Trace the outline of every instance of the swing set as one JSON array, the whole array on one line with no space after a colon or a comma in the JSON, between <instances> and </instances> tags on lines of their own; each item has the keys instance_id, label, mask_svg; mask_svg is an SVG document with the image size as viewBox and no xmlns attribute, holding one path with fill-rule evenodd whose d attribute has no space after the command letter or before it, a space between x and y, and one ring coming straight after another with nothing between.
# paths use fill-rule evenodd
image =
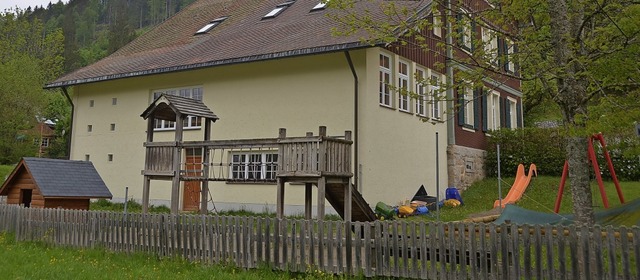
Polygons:
<instances>
[{"instance_id":1,"label":"swing set","mask_svg":"<svg viewBox=\"0 0 640 280\"><path fill-rule=\"evenodd\" d=\"M588 156L594 171L598 184L601 197L605 208L609 208L609 202L605 191L600 169L593 145L593 140L598 140L602 148L605 159L607 161L608 169L612 177L621 204L625 203L623 195L613 165L612 161L608 152L604 138L601 133L593 134L589 139L588 152ZM558 213L562 199L565 184L568 173L569 165L568 160L566 160L564 165L558 193L553 212Z\"/></svg>"}]
</instances>

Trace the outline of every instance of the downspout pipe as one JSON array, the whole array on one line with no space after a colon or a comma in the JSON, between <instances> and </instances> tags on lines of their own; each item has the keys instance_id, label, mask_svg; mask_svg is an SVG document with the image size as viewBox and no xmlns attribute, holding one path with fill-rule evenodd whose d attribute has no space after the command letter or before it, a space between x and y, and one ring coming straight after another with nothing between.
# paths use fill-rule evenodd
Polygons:
<instances>
[{"instance_id":1,"label":"downspout pipe","mask_svg":"<svg viewBox=\"0 0 640 280\"><path fill-rule=\"evenodd\" d=\"M359 122L358 115L358 108L359 106L358 95L359 87L358 89L359 80L352 60L349 51L345 51L345 56L348 63L351 71L354 78L354 129L353 133L354 151L354 185L358 188L359 174L358 170L359 166L359 131L358 126Z\"/></svg>"},{"instance_id":2,"label":"downspout pipe","mask_svg":"<svg viewBox=\"0 0 640 280\"><path fill-rule=\"evenodd\" d=\"M446 35L446 64L445 62L446 71L447 87L446 91L447 105L447 111L450 115L447 119L447 142L448 146L455 145L455 122L453 119L455 118L454 107L454 93L453 89L454 79L453 75L454 75L452 63L453 59L453 39L451 35L452 24L451 20L453 16L451 0L447 0ZM449 179L452 178L450 173Z\"/></svg>"},{"instance_id":3,"label":"downspout pipe","mask_svg":"<svg viewBox=\"0 0 640 280\"><path fill-rule=\"evenodd\" d=\"M67 90L67 87L62 87L62 91L64 95L69 103L71 107L70 125L69 128L69 140L67 144L67 159L70 159L71 151L71 145L73 129L75 111L75 107L73 102Z\"/></svg>"}]
</instances>

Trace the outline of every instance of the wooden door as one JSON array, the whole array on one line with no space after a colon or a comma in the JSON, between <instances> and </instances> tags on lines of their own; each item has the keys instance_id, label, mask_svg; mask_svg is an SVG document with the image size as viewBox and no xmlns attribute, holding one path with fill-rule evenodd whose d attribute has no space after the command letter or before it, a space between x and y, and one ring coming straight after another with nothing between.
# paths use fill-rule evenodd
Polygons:
<instances>
[{"instance_id":1,"label":"wooden door","mask_svg":"<svg viewBox=\"0 0 640 280\"><path fill-rule=\"evenodd\" d=\"M182 211L199 211L200 207L200 203L201 181L185 181L183 188L183 204ZM187 154L185 164L185 176L202 176L202 158L201 154L197 153L187 150Z\"/></svg>"}]
</instances>

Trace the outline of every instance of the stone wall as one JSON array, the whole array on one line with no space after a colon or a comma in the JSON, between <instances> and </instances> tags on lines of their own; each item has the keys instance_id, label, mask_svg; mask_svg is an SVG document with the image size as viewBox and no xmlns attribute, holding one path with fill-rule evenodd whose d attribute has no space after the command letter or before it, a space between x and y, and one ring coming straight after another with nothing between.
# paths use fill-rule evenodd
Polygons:
<instances>
[{"instance_id":1,"label":"stone wall","mask_svg":"<svg viewBox=\"0 0 640 280\"><path fill-rule=\"evenodd\" d=\"M447 149L447 162L448 168L449 186L454 186L462 191L468 188L472 183L485 178L485 171L484 160L486 155L486 151L477 149L454 145L450 145Z\"/></svg>"}]
</instances>

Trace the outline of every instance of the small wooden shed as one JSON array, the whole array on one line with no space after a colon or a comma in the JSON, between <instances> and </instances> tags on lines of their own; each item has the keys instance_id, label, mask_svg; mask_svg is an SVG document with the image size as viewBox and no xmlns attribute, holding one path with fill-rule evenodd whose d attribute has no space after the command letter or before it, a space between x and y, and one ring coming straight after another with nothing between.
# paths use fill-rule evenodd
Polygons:
<instances>
[{"instance_id":1,"label":"small wooden shed","mask_svg":"<svg viewBox=\"0 0 640 280\"><path fill-rule=\"evenodd\" d=\"M19 162L0 189L0 196L7 196L7 204L19 204L26 207L41 208L56 208L89 210L90 198L106 198L111 199L112 195L91 162L40 158L32 158L26 157Z\"/></svg>"}]
</instances>

